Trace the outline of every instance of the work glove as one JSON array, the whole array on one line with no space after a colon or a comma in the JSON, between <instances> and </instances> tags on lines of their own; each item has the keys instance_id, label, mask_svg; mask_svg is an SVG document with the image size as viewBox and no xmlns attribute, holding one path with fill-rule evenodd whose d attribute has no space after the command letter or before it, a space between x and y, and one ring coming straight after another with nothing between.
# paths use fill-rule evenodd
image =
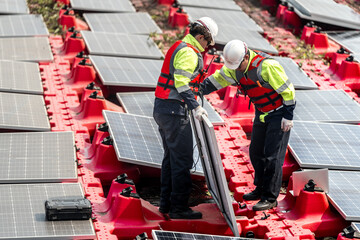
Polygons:
<instances>
[{"instance_id":1,"label":"work glove","mask_svg":"<svg viewBox=\"0 0 360 240\"><path fill-rule=\"evenodd\" d=\"M202 121L202 116L203 114L207 116L208 116L208 113L207 112L203 107L199 106L195 109L195 118L199 120L200 121Z\"/></svg>"},{"instance_id":2,"label":"work glove","mask_svg":"<svg viewBox=\"0 0 360 240\"><path fill-rule=\"evenodd\" d=\"M289 131L293 126L293 121L291 120L287 120L289 119L282 118L281 125L281 129L285 132Z\"/></svg>"}]
</instances>

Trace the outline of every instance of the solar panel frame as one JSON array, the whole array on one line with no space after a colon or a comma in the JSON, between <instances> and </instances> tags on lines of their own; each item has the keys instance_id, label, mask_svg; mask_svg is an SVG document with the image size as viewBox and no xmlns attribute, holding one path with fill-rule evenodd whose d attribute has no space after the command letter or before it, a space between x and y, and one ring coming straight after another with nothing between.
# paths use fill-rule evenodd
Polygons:
<instances>
[{"instance_id":1,"label":"solar panel frame","mask_svg":"<svg viewBox=\"0 0 360 240\"><path fill-rule=\"evenodd\" d=\"M186 6L204 8L218 9L225 10L235 10L242 11L241 7L238 5L232 0L225 0L221 1L215 0L199 0L195 1L191 0L178 0L178 4L181 6Z\"/></svg>"},{"instance_id":2,"label":"solar panel frame","mask_svg":"<svg viewBox=\"0 0 360 240\"><path fill-rule=\"evenodd\" d=\"M360 149L358 146L360 139L360 126L356 125L329 123L312 122L294 121L294 126L290 135L289 148L295 159L302 168L325 168L341 170L360 170L360 164L358 160L360 157Z\"/></svg>"},{"instance_id":3,"label":"solar panel frame","mask_svg":"<svg viewBox=\"0 0 360 240\"><path fill-rule=\"evenodd\" d=\"M225 236L211 235L194 233L180 232L167 231L159 230L152 230L152 236L154 240L188 240L192 239L194 240L196 239L201 240L199 239L206 240L256 240L253 238L249 238L235 237Z\"/></svg>"},{"instance_id":4,"label":"solar panel frame","mask_svg":"<svg viewBox=\"0 0 360 240\"><path fill-rule=\"evenodd\" d=\"M352 222L351 224L357 233L360 233L360 223Z\"/></svg>"},{"instance_id":5,"label":"solar panel frame","mask_svg":"<svg viewBox=\"0 0 360 240\"><path fill-rule=\"evenodd\" d=\"M79 0L70 0L70 4L72 9L90 12L135 12L136 10L132 4L131 1L127 0L104 0L100 1L96 0L85 0L87 1Z\"/></svg>"},{"instance_id":6,"label":"solar panel frame","mask_svg":"<svg viewBox=\"0 0 360 240\"><path fill-rule=\"evenodd\" d=\"M85 42L90 54L94 55L111 56L136 58L157 59L164 59L163 53L159 50L157 46L151 38L147 36L139 35L124 34L114 33L105 33L85 31L81 31L81 34Z\"/></svg>"},{"instance_id":7,"label":"solar panel frame","mask_svg":"<svg viewBox=\"0 0 360 240\"><path fill-rule=\"evenodd\" d=\"M353 54L354 58L355 61L360 62L360 53L357 53Z\"/></svg>"},{"instance_id":8,"label":"solar panel frame","mask_svg":"<svg viewBox=\"0 0 360 240\"><path fill-rule=\"evenodd\" d=\"M50 126L46 110L44 101L43 96L39 95L20 94L0 92L0 129L24 130L33 131L50 131Z\"/></svg>"},{"instance_id":9,"label":"solar panel frame","mask_svg":"<svg viewBox=\"0 0 360 240\"><path fill-rule=\"evenodd\" d=\"M289 0L289 5L293 6L296 14L301 18L338 26L340 26L352 29L360 29L360 14L357 13L349 7L345 5L337 3L333 1L323 1L303 0Z\"/></svg>"},{"instance_id":10,"label":"solar panel frame","mask_svg":"<svg viewBox=\"0 0 360 240\"><path fill-rule=\"evenodd\" d=\"M38 63L22 62L18 62L6 60L0 60L0 91L7 92L19 93L38 94L43 94L43 89Z\"/></svg>"},{"instance_id":11,"label":"solar panel frame","mask_svg":"<svg viewBox=\"0 0 360 240\"><path fill-rule=\"evenodd\" d=\"M147 12L138 12L134 13L89 13L83 14L83 18L84 17L92 32L124 33L133 34L143 34L147 35L155 33L162 34L162 31L151 17Z\"/></svg>"},{"instance_id":12,"label":"solar panel frame","mask_svg":"<svg viewBox=\"0 0 360 240\"><path fill-rule=\"evenodd\" d=\"M0 13L3 14L29 14L29 9L28 9L26 0L0 0Z\"/></svg>"},{"instance_id":13,"label":"solar panel frame","mask_svg":"<svg viewBox=\"0 0 360 240\"><path fill-rule=\"evenodd\" d=\"M293 84L295 88L295 89L302 90L316 90L319 88L318 87L315 83L299 66L293 59L286 57L281 57L271 56L271 58L272 58L279 62L284 69L286 74Z\"/></svg>"},{"instance_id":14,"label":"solar panel frame","mask_svg":"<svg viewBox=\"0 0 360 240\"><path fill-rule=\"evenodd\" d=\"M30 14L28 15L6 15L0 16L0 37L18 37L39 36L49 36L48 30L44 22L42 15L34 14Z\"/></svg>"},{"instance_id":15,"label":"solar panel frame","mask_svg":"<svg viewBox=\"0 0 360 240\"><path fill-rule=\"evenodd\" d=\"M221 159L213 126L206 116L203 115L201 122L194 117L195 113L193 109L191 116L191 122L194 129L195 137L200 154L200 158L202 165L209 192L210 192L214 200L217 204L225 219L232 231L235 237L241 236L238 229L234 211L231 201L231 197L226 180Z\"/></svg>"},{"instance_id":16,"label":"solar panel frame","mask_svg":"<svg viewBox=\"0 0 360 240\"><path fill-rule=\"evenodd\" d=\"M296 102L297 104L294 113L294 120L309 121L329 122L338 123L360 123L360 105L348 95L345 91L341 90L298 90L296 93Z\"/></svg>"},{"instance_id":17,"label":"solar panel frame","mask_svg":"<svg viewBox=\"0 0 360 240\"><path fill-rule=\"evenodd\" d=\"M49 62L53 61L53 56L51 51L48 37L18 37L16 38L0 38L0 59L7 60L23 61L38 62Z\"/></svg>"},{"instance_id":18,"label":"solar panel frame","mask_svg":"<svg viewBox=\"0 0 360 240\"><path fill-rule=\"evenodd\" d=\"M144 59L129 58L121 57L100 56L92 55L88 55L97 72L103 85L108 86L118 86L141 87L150 87L155 89L160 72L163 62L162 60Z\"/></svg>"},{"instance_id":19,"label":"solar panel frame","mask_svg":"<svg viewBox=\"0 0 360 240\"><path fill-rule=\"evenodd\" d=\"M242 11L221 10L219 9L211 9L191 7L184 6L183 9L188 15L189 22L192 22L202 17L207 16L212 18L216 23L220 25L241 26L242 28L263 33L263 29L252 19L248 15Z\"/></svg>"},{"instance_id":20,"label":"solar panel frame","mask_svg":"<svg viewBox=\"0 0 360 240\"><path fill-rule=\"evenodd\" d=\"M77 182L78 178L77 171L75 149L75 142L73 132L26 132L22 133L0 133L0 143L2 147L0 150L0 183L37 183L41 182L45 183L56 182Z\"/></svg>"},{"instance_id":21,"label":"solar panel frame","mask_svg":"<svg viewBox=\"0 0 360 240\"><path fill-rule=\"evenodd\" d=\"M126 112L128 113L145 116L151 117L153 116L153 112L155 97L155 92L127 92L123 93L116 93L117 98ZM213 125L224 125L225 122L204 97L204 108L208 113L208 117Z\"/></svg>"},{"instance_id":22,"label":"solar panel frame","mask_svg":"<svg viewBox=\"0 0 360 240\"><path fill-rule=\"evenodd\" d=\"M360 205L358 204L360 197L360 181L356 181L356 179L360 179L360 172L354 171L329 171L329 193L327 194L329 201L338 211L346 221L360 221Z\"/></svg>"},{"instance_id":23,"label":"solar panel frame","mask_svg":"<svg viewBox=\"0 0 360 240\"><path fill-rule=\"evenodd\" d=\"M218 23L219 30L217 36L216 35L215 41L217 44L224 45L230 41L234 39L238 39L243 41L246 42L249 48L262 51L269 53L278 55L278 51L258 32L253 30L246 29L242 27L235 25L222 24Z\"/></svg>"},{"instance_id":24,"label":"solar panel frame","mask_svg":"<svg viewBox=\"0 0 360 240\"><path fill-rule=\"evenodd\" d=\"M103 110L103 115L105 120L109 126L109 132L114 142L114 146L118 160L134 164L158 168L161 168L161 165L163 157L163 149L162 140L159 132L158 131L158 127L155 121L152 117L141 116L127 113L122 113ZM190 172L195 175L203 176L202 166L198 163ZM198 152L194 151L194 162L197 163ZM127 129L125 126L136 126L136 129ZM125 143L128 144L120 149L120 146ZM153 161L157 158L157 162ZM130 123L128 125L124 122Z\"/></svg>"},{"instance_id":25,"label":"solar panel frame","mask_svg":"<svg viewBox=\"0 0 360 240\"><path fill-rule=\"evenodd\" d=\"M0 197L1 209L0 222L3 227L0 231L0 239L68 239L95 239L96 237L94 228L91 219L80 221L47 221L45 216L44 201L53 199L84 198L84 193L80 183L49 183L47 184L1 184L0 189L1 193Z\"/></svg>"}]
</instances>

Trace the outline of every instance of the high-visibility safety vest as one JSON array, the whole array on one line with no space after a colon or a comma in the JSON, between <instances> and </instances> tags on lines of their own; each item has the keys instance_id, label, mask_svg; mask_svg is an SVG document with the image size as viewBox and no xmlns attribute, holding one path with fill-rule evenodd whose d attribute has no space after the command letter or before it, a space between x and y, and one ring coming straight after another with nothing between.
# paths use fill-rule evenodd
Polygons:
<instances>
[{"instance_id":1,"label":"high-visibility safety vest","mask_svg":"<svg viewBox=\"0 0 360 240\"><path fill-rule=\"evenodd\" d=\"M249 96L251 101L255 106L258 110L264 113L272 111L279 108L283 106L283 100L282 96L275 91L270 84L263 80L261 76L262 68L262 63L266 58L257 54L251 61L249 68L246 74L236 70L237 85L244 94Z\"/></svg>"},{"instance_id":2,"label":"high-visibility safety vest","mask_svg":"<svg viewBox=\"0 0 360 240\"><path fill-rule=\"evenodd\" d=\"M192 86L200 81L199 76L203 68L203 59L201 54L197 48L188 43L184 42L180 40L174 44L170 48L167 53L165 57L160 76L159 75L157 86L155 92L155 97L163 99L172 99L182 101L184 101L175 87L174 74L184 75L190 79L189 85ZM195 51L198 57L198 64L193 74L180 70L176 70L174 67L174 59L178 51L185 47L189 47Z\"/></svg>"}]
</instances>

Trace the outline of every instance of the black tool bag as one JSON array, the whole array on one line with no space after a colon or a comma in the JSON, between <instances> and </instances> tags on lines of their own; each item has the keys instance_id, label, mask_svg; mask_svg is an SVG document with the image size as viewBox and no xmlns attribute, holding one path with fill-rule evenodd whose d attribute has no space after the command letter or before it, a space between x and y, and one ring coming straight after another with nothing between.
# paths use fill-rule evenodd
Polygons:
<instances>
[{"instance_id":1,"label":"black tool bag","mask_svg":"<svg viewBox=\"0 0 360 240\"><path fill-rule=\"evenodd\" d=\"M59 199L49 200L45 202L45 206L46 216L47 220L51 221L58 220L85 220L91 218L92 212L92 207L90 201L84 198L82 199Z\"/></svg>"}]
</instances>

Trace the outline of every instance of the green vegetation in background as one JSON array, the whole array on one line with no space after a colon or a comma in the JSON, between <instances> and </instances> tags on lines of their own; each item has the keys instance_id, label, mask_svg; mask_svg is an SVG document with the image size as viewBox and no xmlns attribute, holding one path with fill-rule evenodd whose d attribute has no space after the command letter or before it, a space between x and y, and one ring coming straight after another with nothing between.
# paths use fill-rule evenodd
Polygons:
<instances>
[{"instance_id":1,"label":"green vegetation in background","mask_svg":"<svg viewBox=\"0 0 360 240\"><path fill-rule=\"evenodd\" d=\"M49 33L52 34L60 35L62 32L61 27L62 26L58 24L59 11L61 7L56 1L52 0L27 0L28 5L31 14L41 14L43 17L48 29Z\"/></svg>"}]
</instances>

